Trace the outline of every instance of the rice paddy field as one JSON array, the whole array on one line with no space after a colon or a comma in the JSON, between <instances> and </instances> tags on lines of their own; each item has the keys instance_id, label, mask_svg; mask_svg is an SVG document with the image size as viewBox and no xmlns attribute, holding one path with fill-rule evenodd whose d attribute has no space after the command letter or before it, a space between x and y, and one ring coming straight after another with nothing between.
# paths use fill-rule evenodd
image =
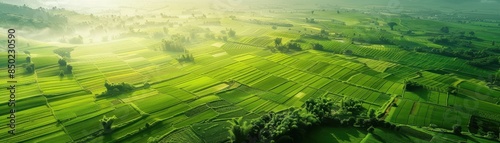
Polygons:
<instances>
[{"instance_id":1,"label":"rice paddy field","mask_svg":"<svg viewBox=\"0 0 500 143\"><path fill-rule=\"evenodd\" d=\"M464 134L473 135L469 131L473 116L490 121L500 122L500 91L496 81L498 69L476 67L468 64L466 59L404 49L408 45L426 46L437 49L445 47L427 40L438 34L440 27L423 25L439 24L462 30L475 31L481 40L473 41L480 49L495 48L490 43L498 38L500 31L494 24L500 22L498 18L487 18L481 23L460 23L455 20L433 18L429 15L435 13L418 11L416 7L409 7L399 15L384 8L356 6L352 8L318 4L307 7L296 6L280 7L287 4L258 2L249 6L235 2L222 2L215 0L219 3L201 2L194 6L186 2L164 3L166 7L146 3L142 9L121 7L122 13L117 14L97 13L92 15L64 10L46 11L64 16L70 27L84 39L81 43L71 43L70 36L56 36L47 34L53 41L38 37L19 35L16 75L16 135L7 134L10 126L0 126L0 142L138 142L207 143L230 142L228 129L231 125L227 121L241 117L246 122L271 112L279 112L294 107L301 107L309 99L329 96L337 105L345 99L353 99L361 101L364 114L371 109L383 114L380 120L415 128L430 127L452 130L454 125L461 125ZM431 139L376 128L373 134L361 129L324 127L307 133L307 142L427 142ZM133 91L115 95L107 95L106 82L117 84L126 83L134 87ZM10 113L8 90L0 90L0 116L8 117ZM183 51L164 51L165 39L181 43ZM429 131L437 142L460 141L465 140ZM105 117L116 117L111 126L112 133L105 134L106 130L101 121ZM278 46L286 46L291 43L300 44L300 50L279 51ZM54 52L62 48L72 48L71 56L64 57ZM3 75L0 79L2 89L8 88L10 79ZM377 43L381 36L397 42L391 43ZM397 21L396 29L392 31L386 23ZM58 64L59 59L64 59L72 68ZM472 137L467 140L494 141L478 137ZM421 86L410 90L410 81ZM1 62L1 69L7 72L7 63ZM0 124L8 125L10 121L2 118ZM33 73L28 70L29 64L34 64ZM323 49L317 49L314 44L321 44ZM183 63L187 56L194 60ZM106 32L94 32L104 28ZM5 7L15 6L1 3Z\"/></svg>"}]
</instances>

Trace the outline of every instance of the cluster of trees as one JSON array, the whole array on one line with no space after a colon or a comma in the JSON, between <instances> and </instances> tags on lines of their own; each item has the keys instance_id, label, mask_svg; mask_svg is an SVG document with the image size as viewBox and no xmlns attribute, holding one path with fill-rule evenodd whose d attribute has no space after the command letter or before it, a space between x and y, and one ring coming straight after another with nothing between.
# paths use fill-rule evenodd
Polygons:
<instances>
[{"instance_id":1,"label":"cluster of trees","mask_svg":"<svg viewBox=\"0 0 500 143\"><path fill-rule=\"evenodd\" d=\"M229 37L235 37L236 36L236 32L232 29L229 29L228 34Z\"/></svg>"},{"instance_id":2,"label":"cluster of trees","mask_svg":"<svg viewBox=\"0 0 500 143\"><path fill-rule=\"evenodd\" d=\"M69 64L67 62L64 58L62 58L58 60L58 63L60 67L62 66L67 68L65 69L70 73L72 73L73 67ZM62 71L60 75L62 76L64 75L64 71Z\"/></svg>"},{"instance_id":3,"label":"cluster of trees","mask_svg":"<svg viewBox=\"0 0 500 143\"><path fill-rule=\"evenodd\" d=\"M32 63L30 55L28 51L25 51L26 55L27 53L28 55L26 58L26 64L25 69L27 73L33 73L35 69L34 65L35 66L33 63Z\"/></svg>"},{"instance_id":4,"label":"cluster of trees","mask_svg":"<svg viewBox=\"0 0 500 143\"><path fill-rule=\"evenodd\" d=\"M279 51L280 52L285 53L290 51L291 50L297 51L301 51L302 49L300 44L296 42L290 41L290 42L286 44L282 44L282 38L275 38L274 42L275 44L275 46L274 47L270 46L266 47L269 49L273 52Z\"/></svg>"},{"instance_id":5,"label":"cluster of trees","mask_svg":"<svg viewBox=\"0 0 500 143\"><path fill-rule=\"evenodd\" d=\"M469 132L488 138L492 139L496 139L500 140L499 135L500 137L500 123L494 120L484 118L476 116L473 115L469 123Z\"/></svg>"},{"instance_id":6,"label":"cluster of trees","mask_svg":"<svg viewBox=\"0 0 500 143\"><path fill-rule=\"evenodd\" d=\"M308 23L316 23L315 19L313 18L305 18L307 24Z\"/></svg>"},{"instance_id":7,"label":"cluster of trees","mask_svg":"<svg viewBox=\"0 0 500 143\"><path fill-rule=\"evenodd\" d=\"M130 92L134 90L134 86L131 85L127 83L122 82L121 84L117 84L111 83L111 84L106 81L104 85L106 87L106 91L105 91L100 95L118 95L124 93L126 93Z\"/></svg>"},{"instance_id":8,"label":"cluster of trees","mask_svg":"<svg viewBox=\"0 0 500 143\"><path fill-rule=\"evenodd\" d=\"M312 45L312 49L316 50L323 51L325 50L323 45L322 45L318 43L313 43Z\"/></svg>"},{"instance_id":9,"label":"cluster of trees","mask_svg":"<svg viewBox=\"0 0 500 143\"><path fill-rule=\"evenodd\" d=\"M428 40L436 44L448 46L456 46L461 47L474 48L472 41L468 40L464 40L459 37L458 37L451 35L441 35L441 36L429 38Z\"/></svg>"},{"instance_id":10,"label":"cluster of trees","mask_svg":"<svg viewBox=\"0 0 500 143\"><path fill-rule=\"evenodd\" d=\"M162 41L160 49L164 51L179 52L184 52L185 50L185 48L182 43L178 41L168 40L162 40Z\"/></svg>"},{"instance_id":11,"label":"cluster of trees","mask_svg":"<svg viewBox=\"0 0 500 143\"><path fill-rule=\"evenodd\" d=\"M321 98L310 99L305 102L302 107L298 108L291 107L287 110L279 112L271 112L251 121L250 123L241 121L241 118L229 121L232 125L229 131L231 136L230 135L231 142L276 142L291 143L303 139L307 131L323 126L346 127L354 126L365 127L369 132L373 132L374 127L384 127L396 129L396 125L375 118L374 111L370 113L373 113L372 117L360 116L356 117L358 112L349 112L352 111L358 111L362 108L358 101L353 100L343 103L343 107L338 111L333 110L338 106L335 106L330 98L321 97Z\"/></svg>"},{"instance_id":12,"label":"cluster of trees","mask_svg":"<svg viewBox=\"0 0 500 143\"><path fill-rule=\"evenodd\" d=\"M0 18L5 20L1 22L2 26L9 25L16 25L20 27L46 28L53 28L58 29L63 27L67 25L68 20L66 16L52 13L52 10L56 10L56 8L49 9L41 7L37 9L33 9L25 5L21 6L17 6L9 4L0 3L0 8L4 14L0 15Z\"/></svg>"},{"instance_id":13,"label":"cluster of trees","mask_svg":"<svg viewBox=\"0 0 500 143\"><path fill-rule=\"evenodd\" d=\"M188 62L194 62L194 58L192 54L186 53L184 54L183 54L179 57L176 59L179 63Z\"/></svg>"},{"instance_id":14,"label":"cluster of trees","mask_svg":"<svg viewBox=\"0 0 500 143\"><path fill-rule=\"evenodd\" d=\"M60 57L65 58L71 58L71 52L75 49L73 48L59 48L52 51L60 56Z\"/></svg>"},{"instance_id":15,"label":"cluster of trees","mask_svg":"<svg viewBox=\"0 0 500 143\"><path fill-rule=\"evenodd\" d=\"M33 73L35 70L35 65L33 63L29 63L26 67L25 69L27 73Z\"/></svg>"},{"instance_id":16,"label":"cluster of trees","mask_svg":"<svg viewBox=\"0 0 500 143\"><path fill-rule=\"evenodd\" d=\"M425 88L424 87L424 86L414 81L408 80L407 80L403 83L405 83L405 89L408 91L417 91Z\"/></svg>"}]
</instances>

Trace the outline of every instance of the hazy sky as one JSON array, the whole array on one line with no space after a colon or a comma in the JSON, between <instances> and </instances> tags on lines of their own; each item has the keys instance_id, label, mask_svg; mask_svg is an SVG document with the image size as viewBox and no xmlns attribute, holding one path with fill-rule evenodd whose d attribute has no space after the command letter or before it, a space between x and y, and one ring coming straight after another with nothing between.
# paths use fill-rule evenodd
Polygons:
<instances>
[{"instance_id":1,"label":"hazy sky","mask_svg":"<svg viewBox=\"0 0 500 143\"><path fill-rule=\"evenodd\" d=\"M231 5L247 5L251 3L255 3L256 1L273 3L303 5L307 8L307 5L324 4L330 4L334 5L338 3L347 3L345 2L361 5L365 4L370 5L376 4L384 6L393 5L399 5L403 6L408 5L436 6L457 7L475 8L480 9L484 7L500 6L500 0L0 0L1 2L19 5L27 4L29 6L35 8L40 7L60 7L85 13L91 13L100 12L122 8L142 8L146 7L150 8L161 7L172 4L185 3L194 5L202 3L214 3L218 4L223 3Z\"/></svg>"}]
</instances>

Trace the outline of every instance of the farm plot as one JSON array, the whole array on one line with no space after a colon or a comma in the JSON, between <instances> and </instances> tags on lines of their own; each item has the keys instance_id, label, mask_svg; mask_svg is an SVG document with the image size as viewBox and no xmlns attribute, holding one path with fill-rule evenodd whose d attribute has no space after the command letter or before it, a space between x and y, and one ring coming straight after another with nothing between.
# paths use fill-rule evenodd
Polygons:
<instances>
[{"instance_id":1,"label":"farm plot","mask_svg":"<svg viewBox=\"0 0 500 143\"><path fill-rule=\"evenodd\" d=\"M75 91L82 90L82 87L74 80L60 80L59 77L54 77L50 78L39 78L39 84L40 88L46 96L47 95L54 95L61 94L69 92L73 92Z\"/></svg>"},{"instance_id":2,"label":"farm plot","mask_svg":"<svg viewBox=\"0 0 500 143\"><path fill-rule=\"evenodd\" d=\"M225 43L221 48L225 50L228 54L232 55L236 55L255 52L257 51L262 50L264 49L259 47L253 46L240 44L232 43Z\"/></svg>"},{"instance_id":3,"label":"farm plot","mask_svg":"<svg viewBox=\"0 0 500 143\"><path fill-rule=\"evenodd\" d=\"M153 113L161 110L175 105L180 103L181 101L172 96L164 94L159 94L152 96L132 102L133 103L137 106L143 111L147 113Z\"/></svg>"},{"instance_id":4,"label":"farm plot","mask_svg":"<svg viewBox=\"0 0 500 143\"><path fill-rule=\"evenodd\" d=\"M391 111L390 114L393 114L388 120L392 122L421 126L427 126L430 124L434 124L441 128L450 129L453 124L459 124L463 126L467 126L470 118L470 114L467 114L451 108L444 106L440 106L431 104L415 102L410 100L398 99L397 107L391 107Z\"/></svg>"},{"instance_id":5,"label":"farm plot","mask_svg":"<svg viewBox=\"0 0 500 143\"><path fill-rule=\"evenodd\" d=\"M202 77L200 78L186 82L176 86L178 88L180 88L194 93L195 92L202 90L205 88L221 83L219 81L208 77Z\"/></svg>"},{"instance_id":6,"label":"farm plot","mask_svg":"<svg viewBox=\"0 0 500 143\"><path fill-rule=\"evenodd\" d=\"M287 80L283 78L275 76L270 76L258 82L251 86L261 90L268 91L272 89L277 86L281 85L287 82Z\"/></svg>"}]
</instances>

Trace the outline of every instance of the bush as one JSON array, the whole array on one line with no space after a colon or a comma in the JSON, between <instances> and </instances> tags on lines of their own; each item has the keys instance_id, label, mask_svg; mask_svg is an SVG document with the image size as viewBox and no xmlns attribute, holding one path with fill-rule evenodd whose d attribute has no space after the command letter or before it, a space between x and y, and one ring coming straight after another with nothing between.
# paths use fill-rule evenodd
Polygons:
<instances>
[{"instance_id":1,"label":"bush","mask_svg":"<svg viewBox=\"0 0 500 143\"><path fill-rule=\"evenodd\" d=\"M461 135L462 129L461 125L457 124L456 124L452 126L453 132L454 134Z\"/></svg>"},{"instance_id":2,"label":"bush","mask_svg":"<svg viewBox=\"0 0 500 143\"><path fill-rule=\"evenodd\" d=\"M66 66L67 64L66 60L64 59L59 59L58 62L59 65L62 66Z\"/></svg>"},{"instance_id":3,"label":"bush","mask_svg":"<svg viewBox=\"0 0 500 143\"><path fill-rule=\"evenodd\" d=\"M29 63L26 67L26 72L29 73L33 73L35 70L34 64L32 62L30 65Z\"/></svg>"},{"instance_id":4,"label":"bush","mask_svg":"<svg viewBox=\"0 0 500 143\"><path fill-rule=\"evenodd\" d=\"M112 83L110 84L107 82L105 82L104 86L106 87L106 91L101 94L104 95L117 95L130 92L134 90L134 87L131 85L123 82L120 84L116 84Z\"/></svg>"}]
</instances>

